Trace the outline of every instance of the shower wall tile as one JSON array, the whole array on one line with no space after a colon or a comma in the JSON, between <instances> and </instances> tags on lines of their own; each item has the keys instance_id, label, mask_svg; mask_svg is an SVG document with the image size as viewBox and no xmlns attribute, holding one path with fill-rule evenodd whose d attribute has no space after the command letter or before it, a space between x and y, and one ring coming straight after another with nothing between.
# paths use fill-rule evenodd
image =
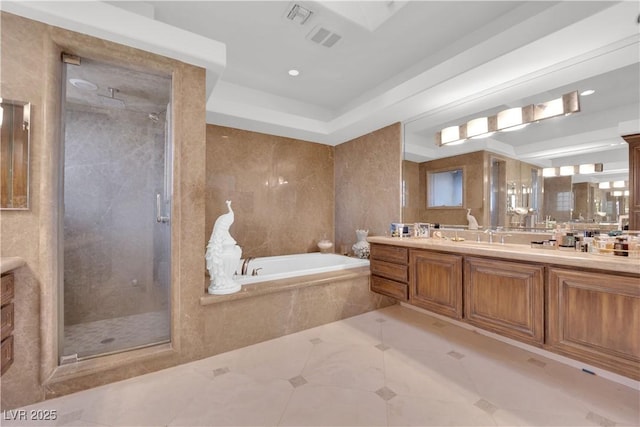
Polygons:
<instances>
[{"instance_id":1,"label":"shower wall tile","mask_svg":"<svg viewBox=\"0 0 640 427\"><path fill-rule=\"evenodd\" d=\"M65 325L69 325L166 309L169 297L167 287L154 276L162 257L154 257L155 240L160 239L161 228L168 228L155 222L155 195L162 191L164 167L164 123L151 121L145 113L126 110L109 110L76 104L67 104L65 116L65 216L64 220L65 262L64 282L65 296Z\"/></svg>"},{"instance_id":2,"label":"shower wall tile","mask_svg":"<svg viewBox=\"0 0 640 427\"><path fill-rule=\"evenodd\" d=\"M384 235L389 229L390 223L400 221L401 217L400 197L402 173L402 130L399 122L342 144L335 147L336 213L336 222L335 239L337 248L344 244L351 252L351 247L356 241L355 229L369 229L369 235Z\"/></svg>"},{"instance_id":3,"label":"shower wall tile","mask_svg":"<svg viewBox=\"0 0 640 427\"><path fill-rule=\"evenodd\" d=\"M226 212L225 200L231 200L236 220L229 231L243 250L243 256L267 256L318 251L317 242L324 238L332 239L334 219L333 147L287 138L207 124L207 169L206 240L202 243L204 248L218 216Z\"/></svg>"}]
</instances>

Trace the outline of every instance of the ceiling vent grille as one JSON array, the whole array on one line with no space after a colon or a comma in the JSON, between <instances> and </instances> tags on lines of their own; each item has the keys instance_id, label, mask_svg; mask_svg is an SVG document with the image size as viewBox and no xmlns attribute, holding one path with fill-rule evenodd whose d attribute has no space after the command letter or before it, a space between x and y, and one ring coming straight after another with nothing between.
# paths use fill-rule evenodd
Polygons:
<instances>
[{"instance_id":1,"label":"ceiling vent grille","mask_svg":"<svg viewBox=\"0 0 640 427\"><path fill-rule=\"evenodd\" d=\"M326 28L319 26L317 26L308 34L307 38L315 43L320 44L324 46L329 48L335 45L343 37L338 34Z\"/></svg>"}]
</instances>

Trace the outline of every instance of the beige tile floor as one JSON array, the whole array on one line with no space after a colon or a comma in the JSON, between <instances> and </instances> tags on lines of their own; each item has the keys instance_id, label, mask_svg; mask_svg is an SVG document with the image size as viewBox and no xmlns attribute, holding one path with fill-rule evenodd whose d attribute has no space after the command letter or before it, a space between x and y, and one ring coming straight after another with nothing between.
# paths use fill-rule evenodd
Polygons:
<instances>
[{"instance_id":1,"label":"beige tile floor","mask_svg":"<svg viewBox=\"0 0 640 427\"><path fill-rule=\"evenodd\" d=\"M495 340L401 306L393 306L191 363L21 408L25 410L56 410L58 419L49 425L87 426L386 426L640 426L640 393L636 390ZM5 413L2 425L48 425L40 421L8 421Z\"/></svg>"}]
</instances>

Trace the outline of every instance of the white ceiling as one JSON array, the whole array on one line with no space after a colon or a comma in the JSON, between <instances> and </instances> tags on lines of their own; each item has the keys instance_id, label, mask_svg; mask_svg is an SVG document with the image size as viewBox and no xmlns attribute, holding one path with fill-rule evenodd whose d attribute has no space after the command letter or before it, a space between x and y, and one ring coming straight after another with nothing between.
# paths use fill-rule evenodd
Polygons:
<instances>
[{"instance_id":1,"label":"white ceiling","mask_svg":"<svg viewBox=\"0 0 640 427\"><path fill-rule=\"evenodd\" d=\"M208 68L207 122L334 145L399 121L405 123L405 151L408 159L423 161L486 148L543 165L557 165L596 158L616 168L626 162L626 146L615 146L621 134L640 132L640 93L638 67L640 60L640 1L526 1L394 1L324 2L306 1L192 1L106 2L2 2L2 9L56 25L164 54ZM566 91L594 88L597 93L582 100L582 111L570 117L545 121L520 131L453 147L436 148L432 135L440 128L506 107L549 100ZM332 48L310 42L308 35L320 26L343 36ZM286 19L287 10L296 3L314 12L304 25ZM286 74L291 67L301 71L297 78Z\"/></svg>"}]
</instances>

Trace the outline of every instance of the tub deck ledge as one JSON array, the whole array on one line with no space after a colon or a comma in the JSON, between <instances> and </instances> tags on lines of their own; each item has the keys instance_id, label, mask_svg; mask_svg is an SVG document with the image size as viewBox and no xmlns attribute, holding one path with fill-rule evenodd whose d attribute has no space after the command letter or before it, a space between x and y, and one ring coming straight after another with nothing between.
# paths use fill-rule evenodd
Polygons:
<instances>
[{"instance_id":1,"label":"tub deck ledge","mask_svg":"<svg viewBox=\"0 0 640 427\"><path fill-rule=\"evenodd\" d=\"M322 285L333 282L352 279L361 276L369 276L370 272L369 267L354 268L302 276L279 279L275 280L243 285L240 291L232 294L224 295L216 295L206 294L200 297L200 305L209 305L281 292L294 290L299 288ZM209 277L205 275L205 287L209 285Z\"/></svg>"}]
</instances>

